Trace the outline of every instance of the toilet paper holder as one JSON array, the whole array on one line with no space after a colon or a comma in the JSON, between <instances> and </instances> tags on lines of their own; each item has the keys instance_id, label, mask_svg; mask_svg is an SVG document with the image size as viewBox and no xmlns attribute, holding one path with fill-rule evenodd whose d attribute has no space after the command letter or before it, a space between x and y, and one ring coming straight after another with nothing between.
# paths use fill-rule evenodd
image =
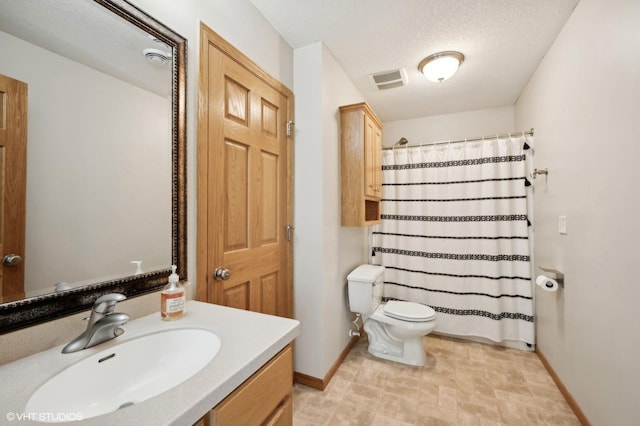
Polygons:
<instances>
[{"instance_id":1,"label":"toilet paper holder","mask_svg":"<svg viewBox=\"0 0 640 426\"><path fill-rule=\"evenodd\" d=\"M539 269L545 272L553 275L552 278L557 281L559 287L564 288L564 273L561 272L555 269L549 268L547 268L539 266Z\"/></svg>"}]
</instances>

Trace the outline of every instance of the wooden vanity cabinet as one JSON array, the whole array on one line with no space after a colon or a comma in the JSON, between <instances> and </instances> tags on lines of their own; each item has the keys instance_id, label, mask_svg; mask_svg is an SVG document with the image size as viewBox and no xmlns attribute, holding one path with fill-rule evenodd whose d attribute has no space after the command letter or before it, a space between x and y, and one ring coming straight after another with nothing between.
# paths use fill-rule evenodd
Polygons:
<instances>
[{"instance_id":1,"label":"wooden vanity cabinet","mask_svg":"<svg viewBox=\"0 0 640 426\"><path fill-rule=\"evenodd\" d=\"M293 375L292 348L290 344L274 357L222 401L198 422L196 426L262 425L277 426L292 426L293 418L292 393Z\"/></svg>"},{"instance_id":2,"label":"wooden vanity cabinet","mask_svg":"<svg viewBox=\"0 0 640 426\"><path fill-rule=\"evenodd\" d=\"M369 226L380 222L380 200L382 196L381 142L382 124L380 120L366 103L360 103L340 107L341 117L341 186L342 190L341 209L341 226Z\"/></svg>"}]
</instances>

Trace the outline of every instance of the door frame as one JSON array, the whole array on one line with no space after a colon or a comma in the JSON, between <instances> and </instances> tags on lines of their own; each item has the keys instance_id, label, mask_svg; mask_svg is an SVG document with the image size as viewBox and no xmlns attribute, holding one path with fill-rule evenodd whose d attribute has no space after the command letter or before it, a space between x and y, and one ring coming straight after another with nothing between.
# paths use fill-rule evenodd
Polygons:
<instances>
[{"instance_id":1,"label":"door frame","mask_svg":"<svg viewBox=\"0 0 640 426\"><path fill-rule=\"evenodd\" d=\"M220 265L208 265L208 166L208 155L209 147L207 142L209 117L208 104L208 62L202 58L207 58L207 50L209 46L213 46L272 88L287 98L287 114L286 121L293 123L294 96L292 91L279 81L271 76L245 55L205 24L200 22L200 33L198 83L197 156L197 220L196 265L197 300L207 302L210 289L210 282L214 268ZM294 135L293 130L286 138L287 163L286 168L287 172L286 207L286 224L293 225L294 149ZM286 317L293 318L293 237L287 244L286 256L285 281ZM281 231L283 235L287 230L283 227Z\"/></svg>"}]
</instances>

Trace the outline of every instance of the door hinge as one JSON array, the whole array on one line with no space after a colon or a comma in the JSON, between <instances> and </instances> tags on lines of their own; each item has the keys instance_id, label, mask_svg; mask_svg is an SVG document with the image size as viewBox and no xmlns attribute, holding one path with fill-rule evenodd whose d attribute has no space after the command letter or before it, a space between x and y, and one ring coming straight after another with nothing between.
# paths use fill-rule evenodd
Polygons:
<instances>
[{"instance_id":1,"label":"door hinge","mask_svg":"<svg viewBox=\"0 0 640 426\"><path fill-rule=\"evenodd\" d=\"M290 225L287 225L285 229L285 234L287 241L291 241L293 233L294 227Z\"/></svg>"},{"instance_id":2,"label":"door hinge","mask_svg":"<svg viewBox=\"0 0 640 426\"><path fill-rule=\"evenodd\" d=\"M290 120L286 122L286 134L287 136L291 136L292 134L292 127L293 127L295 123L292 121Z\"/></svg>"}]
</instances>

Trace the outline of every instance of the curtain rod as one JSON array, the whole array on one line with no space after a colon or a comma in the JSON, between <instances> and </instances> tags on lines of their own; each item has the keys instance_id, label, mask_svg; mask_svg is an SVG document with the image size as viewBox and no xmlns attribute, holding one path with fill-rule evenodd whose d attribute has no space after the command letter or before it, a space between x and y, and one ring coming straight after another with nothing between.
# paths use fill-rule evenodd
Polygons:
<instances>
[{"instance_id":1,"label":"curtain rod","mask_svg":"<svg viewBox=\"0 0 640 426\"><path fill-rule=\"evenodd\" d=\"M399 146L397 142L393 147L386 147L381 150L389 150L413 147L424 146L430 146L447 144L454 143L485 141L493 140L501 138L513 137L526 136L534 136L534 128L532 128L528 131L513 132L501 134L495 134L490 136L469 138L465 139L446 141L442 141L430 143L414 144L408 144L407 138L401 138L399 142L404 139L405 143Z\"/></svg>"}]
</instances>

